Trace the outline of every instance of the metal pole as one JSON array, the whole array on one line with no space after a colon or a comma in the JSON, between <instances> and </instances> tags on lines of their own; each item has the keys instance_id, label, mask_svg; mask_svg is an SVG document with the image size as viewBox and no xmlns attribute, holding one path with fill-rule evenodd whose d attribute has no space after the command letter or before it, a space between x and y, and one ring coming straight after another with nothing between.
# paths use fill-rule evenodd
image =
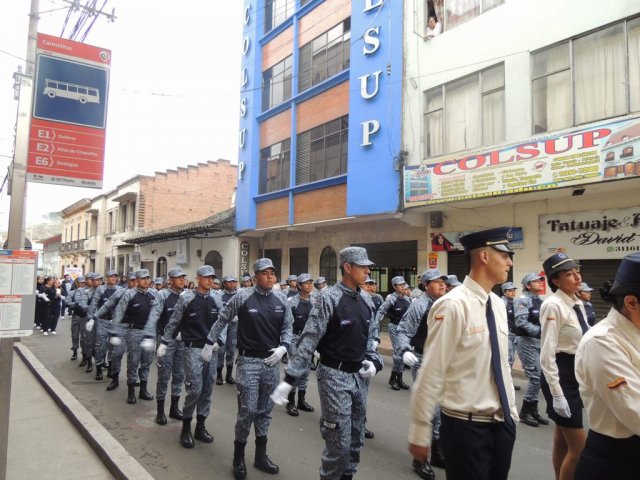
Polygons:
<instances>
[{"instance_id":1,"label":"metal pole","mask_svg":"<svg viewBox=\"0 0 640 480\"><path fill-rule=\"evenodd\" d=\"M27 53L26 75L20 77L20 93L16 131L16 145L11 178L11 196L8 235L8 250L21 250L24 240L24 204L26 189L26 170L33 84L33 75L35 67L35 54L36 50L39 0L31 0ZM14 338L0 340L0 480L6 480L11 389Z\"/></svg>"}]
</instances>

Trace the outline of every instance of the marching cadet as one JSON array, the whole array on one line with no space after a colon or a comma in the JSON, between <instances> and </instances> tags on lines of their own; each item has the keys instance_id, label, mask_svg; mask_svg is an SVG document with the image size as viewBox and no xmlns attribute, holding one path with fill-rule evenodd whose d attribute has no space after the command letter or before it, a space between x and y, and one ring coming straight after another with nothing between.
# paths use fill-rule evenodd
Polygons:
<instances>
[{"instance_id":1,"label":"marching cadet","mask_svg":"<svg viewBox=\"0 0 640 480\"><path fill-rule=\"evenodd\" d=\"M609 282L600 289L602 299L612 307L606 318L585 334L576 351L576 376L589 420L590 430L576 470L575 480L629 480L637 478L640 471L640 416L638 409L640 402L640 252L625 256L618 269L613 283Z\"/></svg>"},{"instance_id":2,"label":"marching cadet","mask_svg":"<svg viewBox=\"0 0 640 480\"><path fill-rule=\"evenodd\" d=\"M592 292L593 290L587 283L583 282L577 295L580 300L582 300L585 310L587 317L586 316L587 323L591 326L595 325L596 321L596 313L591 301Z\"/></svg>"},{"instance_id":3,"label":"marching cadet","mask_svg":"<svg viewBox=\"0 0 640 480\"><path fill-rule=\"evenodd\" d=\"M582 402L575 374L575 353L584 333L589 329L582 303L576 296L582 282L579 265L562 252L549 257L543 264L545 275L553 294L545 299L540 309L541 337L540 363L542 372L541 388L547 404L547 414L556 423L552 451L552 462L557 479L564 480L573 479L576 467L586 440L582 419Z\"/></svg>"},{"instance_id":4,"label":"marching cadet","mask_svg":"<svg viewBox=\"0 0 640 480\"><path fill-rule=\"evenodd\" d=\"M150 288L150 275L148 269L141 269L136 272L137 285L135 289L126 290L116 307L113 319L113 326L110 335L110 342L116 347L122 342L118 328L124 329L127 348L127 378L128 392L127 403L136 404L135 384L139 377L140 385L139 398L143 400L153 400L147 389L147 384L150 367L153 359L154 337L146 334L144 330L151 311L152 304L157 294L156 289Z\"/></svg>"},{"instance_id":5,"label":"marching cadet","mask_svg":"<svg viewBox=\"0 0 640 480\"><path fill-rule=\"evenodd\" d=\"M155 422L160 425L168 424L164 409L165 399L170 378L171 380L171 401L169 413L169 417L178 420L183 420L183 415L178 406L183 384L185 379L184 358L184 342L179 338L170 337L166 342L163 356L158 355L158 375L156 387L157 413ZM160 291L153 302L148 320L145 326L145 335L155 337L159 346L166 326L173 313L176 304L181 293L183 292L186 280L186 274L179 266L168 271L168 280L169 287Z\"/></svg>"},{"instance_id":6,"label":"marching cadet","mask_svg":"<svg viewBox=\"0 0 640 480\"><path fill-rule=\"evenodd\" d=\"M446 283L447 287L447 292L448 292L459 286L463 285L462 284L458 279L456 275L447 275L447 279Z\"/></svg>"},{"instance_id":7,"label":"marching cadet","mask_svg":"<svg viewBox=\"0 0 640 480\"><path fill-rule=\"evenodd\" d=\"M530 426L548 425L549 421L540 415L538 409L538 397L540 390L540 337L541 333L540 318L541 305L543 301L539 294L543 291L545 278L534 273L529 273L522 278L523 294L514 301L515 330L518 337L516 342L518 355L529 381L520 413L520 421Z\"/></svg>"},{"instance_id":8,"label":"marching cadet","mask_svg":"<svg viewBox=\"0 0 640 480\"><path fill-rule=\"evenodd\" d=\"M307 369L316 348L321 356L317 377L321 406L320 430L325 443L319 477L324 480L335 479L350 480L356 472L364 442L365 420L369 379L382 369L383 363L382 357L374 350L374 340L377 330L373 312L373 305L368 295L361 291L359 285L363 284L369 274L369 266L373 265L363 247L347 247L339 252L339 264L342 275L342 281L322 292L310 314L305 327L299 338L296 353L289 360L284 381L277 386L271 397L278 405L286 404L290 392Z\"/></svg>"},{"instance_id":9,"label":"marching cadet","mask_svg":"<svg viewBox=\"0 0 640 480\"><path fill-rule=\"evenodd\" d=\"M225 326L238 316L238 350L236 386L238 394L238 411L235 433L233 466L234 478L241 479L246 477L245 448L252 424L255 426L256 446L254 467L267 473L274 474L279 473L279 467L270 460L266 452L268 431L273 403L268 395L279 383L279 363L286 352L291 340L293 318L284 292L272 289L276 279L276 271L270 258L262 258L253 263L256 286L240 290L223 309L210 332L202 355L205 360L210 359L213 352L219 349L218 339Z\"/></svg>"},{"instance_id":10,"label":"marching cadet","mask_svg":"<svg viewBox=\"0 0 640 480\"><path fill-rule=\"evenodd\" d=\"M162 290L164 287L164 279L161 277L156 277L154 281L154 287L158 292Z\"/></svg>"},{"instance_id":11,"label":"marching cadet","mask_svg":"<svg viewBox=\"0 0 640 480\"><path fill-rule=\"evenodd\" d=\"M207 337L223 306L221 296L213 293L212 287L215 276L214 268L208 265L199 267L196 273L196 288L184 292L179 298L164 332L158 351L158 356L161 360L166 355L170 342L180 333L184 346L185 380L186 396L183 408L183 426L180 436L180 444L185 448L194 448L194 438L204 443L212 443L215 439L206 429L205 422L210 413L211 401L215 377L217 358L203 354ZM194 411L196 411L196 426L194 434L191 433L191 424Z\"/></svg>"},{"instance_id":12,"label":"marching cadet","mask_svg":"<svg viewBox=\"0 0 640 480\"><path fill-rule=\"evenodd\" d=\"M109 367L108 368L108 377L112 379L111 383L106 387L107 391L115 390L119 385L119 375L121 368L122 359L126 350L126 344L122 343L115 345L109 342L107 355ZM113 293L105 303L94 315L94 320L101 320L104 318L110 318L109 337L112 330L117 332L121 338L125 333L121 326L114 325L112 320L115 309L124 294L127 290L127 288L119 288ZM130 289L135 289L137 285L137 281L135 272L130 272L127 287Z\"/></svg>"},{"instance_id":13,"label":"marching cadet","mask_svg":"<svg viewBox=\"0 0 640 480\"><path fill-rule=\"evenodd\" d=\"M66 298L65 302L72 316L71 325L72 355L71 360L77 360L77 352L80 344L81 318L84 313L78 308L76 308L77 304L76 296L79 301L79 297L86 284L84 276L78 276L75 280L75 284L76 288L72 290Z\"/></svg>"},{"instance_id":14,"label":"marching cadet","mask_svg":"<svg viewBox=\"0 0 640 480\"><path fill-rule=\"evenodd\" d=\"M247 274L244 274L242 278L242 282L241 287L244 288L249 288L253 286L253 282L251 276Z\"/></svg>"},{"instance_id":15,"label":"marching cadet","mask_svg":"<svg viewBox=\"0 0 640 480\"><path fill-rule=\"evenodd\" d=\"M373 279L368 277L363 285L363 289L369 293L376 313L384 302L384 300L381 295L377 293L377 282Z\"/></svg>"},{"instance_id":16,"label":"marching cadet","mask_svg":"<svg viewBox=\"0 0 640 480\"><path fill-rule=\"evenodd\" d=\"M235 385L235 381L232 375L235 351L237 343L237 316L226 326L225 335L224 348L220 348L217 354L218 356L216 385L221 385L225 382L230 385ZM223 305L226 305L237 292L238 280L233 276L224 276L222 279L222 299ZM223 366L226 366L226 376L223 380L222 372Z\"/></svg>"},{"instance_id":17,"label":"marching cadet","mask_svg":"<svg viewBox=\"0 0 640 480\"><path fill-rule=\"evenodd\" d=\"M82 360L77 367L82 367L86 366L85 373L92 373L92 359L94 345L88 341L86 326L88 319L88 312L90 301L90 296L92 292L94 284L93 276L95 272L88 272L85 276L85 286L79 290L74 299L75 303L75 311L78 314L80 331L79 334L80 345L82 350Z\"/></svg>"},{"instance_id":18,"label":"marching cadet","mask_svg":"<svg viewBox=\"0 0 640 480\"><path fill-rule=\"evenodd\" d=\"M446 276L441 274L438 269L428 269L420 275L420 283L423 287L424 291L409 307L403 316L398 326L397 333L398 355L403 359L403 363L410 367L414 383L422 361L424 346L428 335L427 318L430 310L434 302L446 293ZM435 480L435 474L431 468L431 465L441 468L446 468L440 445L440 433L441 415L439 405L436 409L433 420L433 431L431 443L431 460L421 463L414 459L412 465L415 472L422 478L428 480Z\"/></svg>"},{"instance_id":19,"label":"marching cadet","mask_svg":"<svg viewBox=\"0 0 640 480\"><path fill-rule=\"evenodd\" d=\"M293 316L293 334L288 353L289 357L295 354L299 337L304 329L315 300L315 295L312 277L307 273L303 273L297 277L296 289L299 294L288 298L289 305ZM296 388L292 389L288 396L288 402L286 406L287 413L292 416L299 416L299 410L307 412L313 412L314 408L306 402L306 392L310 367L310 363L307 369L303 372L299 379L297 384L298 396L297 409L295 399Z\"/></svg>"},{"instance_id":20,"label":"marching cadet","mask_svg":"<svg viewBox=\"0 0 640 480\"><path fill-rule=\"evenodd\" d=\"M401 389L408 390L409 386L404 383L402 378L404 369L402 357L397 355L397 330L398 324L411 303L411 300L405 295L406 281L402 276L395 276L391 281L394 291L386 297L385 301L376 313L375 321L379 326L385 315L389 318L388 330L392 345L393 351L393 365L391 375L388 383L392 390L397 391Z\"/></svg>"},{"instance_id":21,"label":"marching cadet","mask_svg":"<svg viewBox=\"0 0 640 480\"><path fill-rule=\"evenodd\" d=\"M506 309L509 328L509 364L511 368L515 362L516 344L515 324L514 305L514 298L515 300L517 287L511 282L506 282L501 285L502 296L501 298L505 305Z\"/></svg>"},{"instance_id":22,"label":"marching cadet","mask_svg":"<svg viewBox=\"0 0 640 480\"><path fill-rule=\"evenodd\" d=\"M518 416L515 404L515 395L508 362L508 328L506 311L500 298L491 291L494 285L504 283L512 266L512 252L508 244L509 227L501 227L467 234L460 238L470 270L462 285L437 300L432 306L428 316L428 335L421 367L412 391L410 410L409 449L413 457L421 463L425 461L429 454L435 406L440 402L442 412L441 443L446 465L447 480L491 479L500 480L508 478Z\"/></svg>"},{"instance_id":23,"label":"marching cadet","mask_svg":"<svg viewBox=\"0 0 640 480\"><path fill-rule=\"evenodd\" d=\"M315 280L314 284L315 288L319 291L322 291L328 288L328 284L325 278L325 277L320 276Z\"/></svg>"},{"instance_id":24,"label":"marching cadet","mask_svg":"<svg viewBox=\"0 0 640 480\"><path fill-rule=\"evenodd\" d=\"M222 287L221 286L221 282L218 278L214 278L213 284L212 285L212 289L214 292L215 293L220 293Z\"/></svg>"},{"instance_id":25,"label":"marching cadet","mask_svg":"<svg viewBox=\"0 0 640 480\"><path fill-rule=\"evenodd\" d=\"M86 288L87 296L86 298L87 302L87 314L85 324L85 341L88 350L87 367L85 372L89 373L92 372L92 361L95 356L96 350L96 332L93 328L93 323L89 324L93 313L92 308L92 302L97 290L102 284L103 276L98 273L91 273L92 283L89 288ZM89 328L86 327L90 324Z\"/></svg>"},{"instance_id":26,"label":"marching cadet","mask_svg":"<svg viewBox=\"0 0 640 480\"><path fill-rule=\"evenodd\" d=\"M105 367L106 356L109 344L109 330L111 323L112 315L110 311L102 318L97 320L97 324L95 335L95 354L96 374L95 379L99 381L103 379L102 369ZM86 328L88 332L92 331L96 322L96 313L120 287L117 285L118 279L118 273L114 270L107 271L107 283L102 285L98 286L92 298L88 313L90 319L87 323Z\"/></svg>"},{"instance_id":27,"label":"marching cadet","mask_svg":"<svg viewBox=\"0 0 640 480\"><path fill-rule=\"evenodd\" d=\"M286 282L288 286L288 297L292 297L297 296L299 292L297 287L298 281L298 277L295 275L290 275L286 280Z\"/></svg>"}]
</instances>

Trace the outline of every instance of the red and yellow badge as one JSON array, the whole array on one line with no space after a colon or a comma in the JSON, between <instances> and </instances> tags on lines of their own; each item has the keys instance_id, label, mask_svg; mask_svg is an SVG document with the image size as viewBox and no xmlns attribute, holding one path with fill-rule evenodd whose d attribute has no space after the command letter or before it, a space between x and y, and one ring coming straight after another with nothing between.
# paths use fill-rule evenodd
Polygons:
<instances>
[{"instance_id":1,"label":"red and yellow badge","mask_svg":"<svg viewBox=\"0 0 640 480\"><path fill-rule=\"evenodd\" d=\"M434 315L434 320L438 321L442 321L444 319L444 315L442 314L438 314Z\"/></svg>"},{"instance_id":2,"label":"red and yellow badge","mask_svg":"<svg viewBox=\"0 0 640 480\"><path fill-rule=\"evenodd\" d=\"M612 390L616 389L622 385L627 384L626 378L622 377L618 377L618 378L611 382L607 384L607 387Z\"/></svg>"}]
</instances>

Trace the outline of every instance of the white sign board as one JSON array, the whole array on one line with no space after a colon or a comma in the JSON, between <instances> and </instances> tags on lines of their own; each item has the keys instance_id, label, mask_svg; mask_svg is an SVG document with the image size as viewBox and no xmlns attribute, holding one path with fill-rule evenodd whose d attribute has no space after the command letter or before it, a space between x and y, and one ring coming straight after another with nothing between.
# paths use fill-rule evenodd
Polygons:
<instances>
[{"instance_id":1,"label":"white sign board","mask_svg":"<svg viewBox=\"0 0 640 480\"><path fill-rule=\"evenodd\" d=\"M0 338L18 337L31 335L35 311L35 290L36 266L39 252L33 251L9 250L0 250Z\"/></svg>"},{"instance_id":2,"label":"white sign board","mask_svg":"<svg viewBox=\"0 0 640 480\"><path fill-rule=\"evenodd\" d=\"M628 254L640 251L640 206L622 209L601 210L563 214L552 214L539 216L540 259L545 258L558 251L565 251L574 259L620 259Z\"/></svg>"}]
</instances>

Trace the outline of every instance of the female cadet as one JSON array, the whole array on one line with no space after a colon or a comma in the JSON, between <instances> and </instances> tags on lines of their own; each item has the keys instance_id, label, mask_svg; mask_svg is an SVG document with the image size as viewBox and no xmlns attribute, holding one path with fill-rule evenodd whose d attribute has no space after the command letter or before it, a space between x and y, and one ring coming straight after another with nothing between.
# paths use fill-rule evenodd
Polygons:
<instances>
[{"instance_id":1,"label":"female cadet","mask_svg":"<svg viewBox=\"0 0 640 480\"><path fill-rule=\"evenodd\" d=\"M553 443L552 458L556 479L565 480L573 479L576 466L584 447L586 437L582 424L582 403L574 371L575 352L582 337L588 328L585 311L581 301L576 296L582 281L578 265L564 253L557 253L546 260L543 265L548 284L554 293L543 302L540 313L541 333L541 345L540 362L542 371L541 386L547 405L547 414L556 424Z\"/></svg>"},{"instance_id":2,"label":"female cadet","mask_svg":"<svg viewBox=\"0 0 640 480\"><path fill-rule=\"evenodd\" d=\"M576 375L587 412L590 427L585 446L576 471L575 480L630 480L638 477L640 470L640 413L638 409L640 402L640 253L634 253L624 258L616 274L614 282L605 284L600 291L603 300L613 306L608 316L585 335L576 352Z\"/></svg>"}]
</instances>

